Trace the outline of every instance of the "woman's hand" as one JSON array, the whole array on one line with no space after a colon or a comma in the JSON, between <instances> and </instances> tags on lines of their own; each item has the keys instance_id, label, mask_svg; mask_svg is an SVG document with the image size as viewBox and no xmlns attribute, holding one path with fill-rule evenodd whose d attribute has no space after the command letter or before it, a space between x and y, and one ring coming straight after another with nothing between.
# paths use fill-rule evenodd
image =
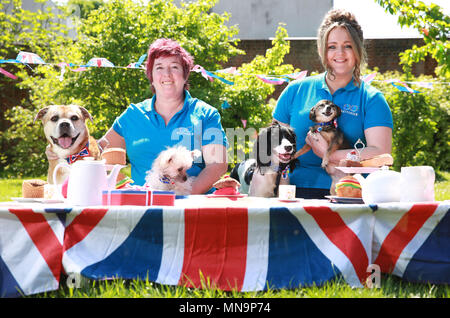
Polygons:
<instances>
[{"instance_id":1,"label":"woman's hand","mask_svg":"<svg viewBox=\"0 0 450 318\"><path fill-rule=\"evenodd\" d=\"M46 148L45 153L47 157L48 160L58 160L59 158L57 154L50 149L51 147L52 146L48 144Z\"/></svg>"},{"instance_id":2,"label":"woman's hand","mask_svg":"<svg viewBox=\"0 0 450 318\"><path fill-rule=\"evenodd\" d=\"M391 153L392 143L392 132L391 128L387 127L375 126L377 127L372 127L365 130L366 146L361 153L361 160L369 159L385 153ZM324 138L318 133L314 133L308 132L307 136L305 140L308 145L310 145L313 151L318 157L323 158L328 148L328 144ZM348 153L353 150L352 146L351 149L344 149L335 151L329 156L329 161L338 164L341 159L345 159Z\"/></svg>"},{"instance_id":3,"label":"woman's hand","mask_svg":"<svg viewBox=\"0 0 450 318\"><path fill-rule=\"evenodd\" d=\"M227 160L226 149L223 145L211 144L202 147L203 161L204 159L206 167L202 170L193 183L192 188L192 194L203 194L208 191L217 180L219 180L221 176L227 172L228 166Z\"/></svg>"},{"instance_id":4,"label":"woman's hand","mask_svg":"<svg viewBox=\"0 0 450 318\"><path fill-rule=\"evenodd\" d=\"M305 141L307 144L311 146L312 150L318 157L323 158L328 148L328 144L326 140L322 137L320 133L313 133L309 131L306 137Z\"/></svg>"}]
</instances>

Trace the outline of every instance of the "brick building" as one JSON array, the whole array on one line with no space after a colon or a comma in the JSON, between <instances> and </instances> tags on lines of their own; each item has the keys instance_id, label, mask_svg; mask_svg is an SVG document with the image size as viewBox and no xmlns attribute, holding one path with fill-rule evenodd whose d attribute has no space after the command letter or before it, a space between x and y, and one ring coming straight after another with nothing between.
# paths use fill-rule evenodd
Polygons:
<instances>
[{"instance_id":1,"label":"brick building","mask_svg":"<svg viewBox=\"0 0 450 318\"><path fill-rule=\"evenodd\" d=\"M368 62L368 67L371 69L378 66L379 71L383 72L391 70L397 70L401 71L401 67L399 64L399 54L405 50L412 47L414 44L419 46L423 45L423 39L413 38L397 39L369 39L365 40ZM302 70L315 71L322 72L323 68L317 52L316 38L297 38L295 39L290 39L290 43L291 47L290 52L285 58L284 62ZM246 52L246 55L236 56L224 66L238 66L244 63L250 62L256 55L264 55L266 50L272 47L271 40L243 40L239 43L238 47ZM437 65L436 61L428 57L425 61L413 65L413 74L418 75L422 74L429 75L434 75L434 69Z\"/></svg>"}]
</instances>

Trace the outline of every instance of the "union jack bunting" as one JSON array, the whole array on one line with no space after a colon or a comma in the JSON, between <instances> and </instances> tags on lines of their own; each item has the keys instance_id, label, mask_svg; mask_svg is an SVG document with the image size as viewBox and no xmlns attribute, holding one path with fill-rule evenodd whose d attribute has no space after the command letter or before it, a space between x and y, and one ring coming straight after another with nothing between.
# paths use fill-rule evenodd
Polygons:
<instances>
[{"instance_id":1,"label":"union jack bunting","mask_svg":"<svg viewBox=\"0 0 450 318\"><path fill-rule=\"evenodd\" d=\"M0 296L7 297L30 294L58 289L61 272L68 275L79 274L91 279L118 278L130 279L141 278L163 284L197 287L210 286L225 290L256 291L271 288L295 288L300 286L319 285L340 277L351 286L361 287L365 285L369 264L378 264L383 272L394 274L408 280L450 284L450 262L448 248L450 242L449 203L413 204L348 205L324 203L307 205L291 204L280 205L279 200L257 199L248 207L229 204L210 204L206 201L188 204L189 200L177 200L175 207L138 206L82 207L66 207L62 205L37 204L9 206L0 206Z\"/></svg>"}]
</instances>

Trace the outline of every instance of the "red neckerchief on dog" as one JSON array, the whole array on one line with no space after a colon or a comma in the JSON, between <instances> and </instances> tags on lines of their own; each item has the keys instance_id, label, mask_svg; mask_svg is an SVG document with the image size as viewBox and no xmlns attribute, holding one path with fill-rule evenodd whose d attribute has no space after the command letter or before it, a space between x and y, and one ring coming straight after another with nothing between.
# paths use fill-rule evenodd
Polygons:
<instances>
[{"instance_id":1,"label":"red neckerchief on dog","mask_svg":"<svg viewBox=\"0 0 450 318\"><path fill-rule=\"evenodd\" d=\"M72 164L79 159L83 157L87 157L90 156L89 150L89 141L84 148L81 151L66 158L66 162L67 160L68 164Z\"/></svg>"},{"instance_id":2,"label":"red neckerchief on dog","mask_svg":"<svg viewBox=\"0 0 450 318\"><path fill-rule=\"evenodd\" d=\"M337 120L338 119L334 119L333 121L322 123L318 123L315 125L319 126L316 130L316 132L321 132L324 126L334 126L336 128L338 127Z\"/></svg>"}]
</instances>

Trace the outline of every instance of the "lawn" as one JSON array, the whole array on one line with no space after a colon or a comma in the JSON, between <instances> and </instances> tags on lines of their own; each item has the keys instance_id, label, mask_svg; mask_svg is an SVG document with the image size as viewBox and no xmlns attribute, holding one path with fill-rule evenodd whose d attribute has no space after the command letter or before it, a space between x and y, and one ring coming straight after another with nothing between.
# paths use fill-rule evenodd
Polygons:
<instances>
[{"instance_id":1,"label":"lawn","mask_svg":"<svg viewBox=\"0 0 450 318\"><path fill-rule=\"evenodd\" d=\"M64 298L194 298L448 298L450 293L450 286L423 284L416 284L403 281L394 276L384 275L381 279L381 287L372 289L366 288L352 288L341 280L333 281L321 286L300 287L293 289L274 290L270 289L264 292L226 292L211 288L200 289L195 289L176 286L166 286L143 280L125 280L119 279L108 281L92 281L84 280L79 288L69 288L66 283L65 276L61 280L61 288L56 291L31 296L29 297ZM22 179L0 179L0 201L9 201L11 197L21 196ZM435 187L436 201L450 200L450 173L446 172L440 174Z\"/></svg>"}]
</instances>

